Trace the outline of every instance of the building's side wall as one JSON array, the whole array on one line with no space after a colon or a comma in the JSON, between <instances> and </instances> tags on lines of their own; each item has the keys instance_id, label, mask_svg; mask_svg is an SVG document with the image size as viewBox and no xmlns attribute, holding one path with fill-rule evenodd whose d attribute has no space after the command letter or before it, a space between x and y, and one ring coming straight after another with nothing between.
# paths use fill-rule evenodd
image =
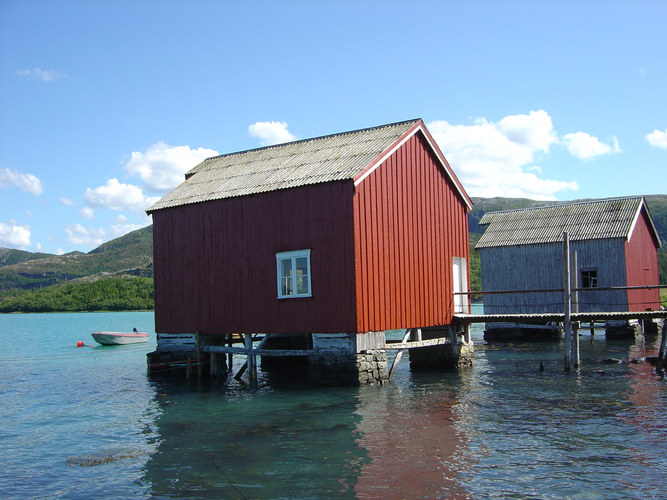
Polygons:
<instances>
[{"instance_id":1,"label":"building's side wall","mask_svg":"<svg viewBox=\"0 0 667 500\"><path fill-rule=\"evenodd\" d=\"M479 249L482 278L482 290L487 291L514 290L534 290L563 289L563 243L546 244L524 245ZM622 240L595 240L591 241L571 242L571 252L577 252L578 286L581 286L581 269L596 269L598 278L598 287L625 286L624 257ZM563 292L538 292L536 293L498 294L488 294L483 297L485 314L564 312ZM622 291L583 291L578 293L578 308L579 312L602 311L622 311L627 310L626 294Z\"/></svg>"},{"instance_id":2,"label":"building's side wall","mask_svg":"<svg viewBox=\"0 0 667 500\"><path fill-rule=\"evenodd\" d=\"M628 286L646 286L659 284L659 274L657 250L657 244L650 229L646 214L643 209L630 239L625 245L627 281ZM629 309L635 311L656 310L660 308L659 288L651 290L628 290L628 297Z\"/></svg>"},{"instance_id":3,"label":"building's side wall","mask_svg":"<svg viewBox=\"0 0 667 500\"><path fill-rule=\"evenodd\" d=\"M356 280L358 331L372 331L448 324L453 319L453 294L452 257L464 257L468 265L467 207L420 134L416 134L358 185L354 200Z\"/></svg>"},{"instance_id":4,"label":"building's side wall","mask_svg":"<svg viewBox=\"0 0 667 500\"><path fill-rule=\"evenodd\" d=\"M249 196L190 205L158 211L153 214L154 229L155 301L156 331L164 333L198 332L207 333L259 332L268 333L297 332L352 332L356 326L355 308L353 216L352 201L354 187L351 181L322 184ZM277 299L276 253L310 248L312 297Z\"/></svg>"}]
</instances>

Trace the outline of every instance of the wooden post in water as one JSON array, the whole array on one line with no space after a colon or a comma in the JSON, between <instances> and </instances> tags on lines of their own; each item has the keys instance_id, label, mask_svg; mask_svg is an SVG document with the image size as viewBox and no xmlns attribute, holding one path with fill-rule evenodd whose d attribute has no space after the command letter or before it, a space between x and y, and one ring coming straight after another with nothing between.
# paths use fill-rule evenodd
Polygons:
<instances>
[{"instance_id":1,"label":"wooden post in water","mask_svg":"<svg viewBox=\"0 0 667 500\"><path fill-rule=\"evenodd\" d=\"M233 369L233 354L230 352L228 355L228 362L227 360L230 373ZM229 333L231 334L228 334L228 345L229 347L233 347L233 334Z\"/></svg>"},{"instance_id":2,"label":"wooden post in water","mask_svg":"<svg viewBox=\"0 0 667 500\"><path fill-rule=\"evenodd\" d=\"M658 361L656 371L659 373L663 373L664 369L665 359L667 347L667 317L663 321L663 325L661 331L661 341L659 350Z\"/></svg>"},{"instance_id":3,"label":"wooden post in water","mask_svg":"<svg viewBox=\"0 0 667 500\"><path fill-rule=\"evenodd\" d=\"M252 352L252 333L244 334L244 338L245 348L248 350L247 355L247 359L248 377L251 382L255 382L257 373L256 368L256 360L255 356Z\"/></svg>"},{"instance_id":4,"label":"wooden post in water","mask_svg":"<svg viewBox=\"0 0 667 500\"><path fill-rule=\"evenodd\" d=\"M570 279L572 295L571 311L576 313L579 312L578 305L578 293L576 290L578 287L578 260L577 251L572 252ZM579 325L576 321L572 329L572 359L575 368L578 368L580 364L580 350L578 329Z\"/></svg>"},{"instance_id":5,"label":"wooden post in water","mask_svg":"<svg viewBox=\"0 0 667 500\"><path fill-rule=\"evenodd\" d=\"M391 380L398 364L400 361L402 356L406 349L400 349L397 353L395 357L391 367L388 375L388 379ZM412 329L408 328L401 342L404 343L408 341L412 334Z\"/></svg>"},{"instance_id":6,"label":"wooden post in water","mask_svg":"<svg viewBox=\"0 0 667 500\"><path fill-rule=\"evenodd\" d=\"M572 343L571 308L571 293L570 270L570 259L569 236L568 232L563 232L563 258L564 288L564 334L565 338L564 367L565 371L569 371L571 367Z\"/></svg>"},{"instance_id":7,"label":"wooden post in water","mask_svg":"<svg viewBox=\"0 0 667 500\"><path fill-rule=\"evenodd\" d=\"M210 367L210 373L209 375L211 379L213 379L217 378L218 372L218 354L214 352L210 352L209 359L210 359L209 363Z\"/></svg>"},{"instance_id":8,"label":"wooden post in water","mask_svg":"<svg viewBox=\"0 0 667 500\"><path fill-rule=\"evenodd\" d=\"M195 335L196 354L197 366L197 371L198 379L202 379L202 361L200 345L200 334L198 330Z\"/></svg>"}]
</instances>

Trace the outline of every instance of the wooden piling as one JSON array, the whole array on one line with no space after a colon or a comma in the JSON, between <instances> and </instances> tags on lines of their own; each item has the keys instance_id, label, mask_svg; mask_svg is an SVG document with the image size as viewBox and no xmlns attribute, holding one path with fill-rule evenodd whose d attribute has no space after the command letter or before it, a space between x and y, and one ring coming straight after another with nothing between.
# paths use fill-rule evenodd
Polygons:
<instances>
[{"instance_id":1,"label":"wooden piling","mask_svg":"<svg viewBox=\"0 0 667 500\"><path fill-rule=\"evenodd\" d=\"M211 351L210 356L210 378L212 379L217 378L218 372L218 354Z\"/></svg>"},{"instance_id":2,"label":"wooden piling","mask_svg":"<svg viewBox=\"0 0 667 500\"><path fill-rule=\"evenodd\" d=\"M661 332L661 341L659 351L657 366L656 370L660 373L664 372L665 364L665 359L667 347L667 319L663 320L663 324Z\"/></svg>"},{"instance_id":3,"label":"wooden piling","mask_svg":"<svg viewBox=\"0 0 667 500\"><path fill-rule=\"evenodd\" d=\"M248 377L251 382L256 381L257 373L256 360L256 356L252 351L253 347L252 342L252 334L251 333L247 334L244 334L244 339L245 347L247 350L247 359Z\"/></svg>"},{"instance_id":4,"label":"wooden piling","mask_svg":"<svg viewBox=\"0 0 667 500\"><path fill-rule=\"evenodd\" d=\"M570 257L569 236L568 232L563 232L563 251L564 293L564 330L565 342L564 365L565 371L569 371L572 363L572 336L571 313L571 303L572 297L570 275Z\"/></svg>"},{"instance_id":5,"label":"wooden piling","mask_svg":"<svg viewBox=\"0 0 667 500\"><path fill-rule=\"evenodd\" d=\"M203 374L203 369L201 361L200 337L200 334L198 330L195 335L196 358L197 366L197 373L198 379L201 379Z\"/></svg>"},{"instance_id":6,"label":"wooden piling","mask_svg":"<svg viewBox=\"0 0 667 500\"><path fill-rule=\"evenodd\" d=\"M388 378L390 381L396 369L396 368L402 357L402 356L406 349L399 349L394 359L388 375ZM408 341L412 334L412 329L407 329L405 334L401 342L404 343Z\"/></svg>"},{"instance_id":7,"label":"wooden piling","mask_svg":"<svg viewBox=\"0 0 667 500\"><path fill-rule=\"evenodd\" d=\"M575 313L579 312L578 309L578 258L577 251L573 251L572 253L570 269L570 288L572 292L571 312ZM572 360L575 368L579 368L580 362L580 348L578 331L579 327L579 322L575 321L571 326L572 332Z\"/></svg>"}]
</instances>

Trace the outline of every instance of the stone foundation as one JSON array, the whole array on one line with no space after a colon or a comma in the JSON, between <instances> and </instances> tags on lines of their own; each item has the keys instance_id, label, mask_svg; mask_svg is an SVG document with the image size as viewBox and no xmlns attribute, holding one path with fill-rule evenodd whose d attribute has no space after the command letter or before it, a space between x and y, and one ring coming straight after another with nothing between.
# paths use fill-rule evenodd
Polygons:
<instances>
[{"instance_id":1,"label":"stone foundation","mask_svg":"<svg viewBox=\"0 0 667 500\"><path fill-rule=\"evenodd\" d=\"M314 385L327 386L357 386L377 384L381 384L388 380L387 356L384 350L373 350L360 353L329 351L321 351L309 356L308 382Z\"/></svg>"}]
</instances>

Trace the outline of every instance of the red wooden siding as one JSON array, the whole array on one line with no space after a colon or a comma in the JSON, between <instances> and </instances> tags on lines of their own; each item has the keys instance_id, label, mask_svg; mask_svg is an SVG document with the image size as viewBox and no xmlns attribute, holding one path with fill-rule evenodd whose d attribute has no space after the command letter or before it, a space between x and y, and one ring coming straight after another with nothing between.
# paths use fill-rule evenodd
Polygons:
<instances>
[{"instance_id":1,"label":"red wooden siding","mask_svg":"<svg viewBox=\"0 0 667 500\"><path fill-rule=\"evenodd\" d=\"M625 244L626 276L627 286L638 286L659 285L659 278L657 251L658 244L649 228L649 223L644 208L641 213L629 240ZM649 290L628 290L628 311L656 310L660 309L659 288Z\"/></svg>"},{"instance_id":2,"label":"red wooden siding","mask_svg":"<svg viewBox=\"0 0 667 500\"><path fill-rule=\"evenodd\" d=\"M464 257L468 263L467 207L450 179L445 173L421 133L417 133L358 185L354 200L355 249L357 312L357 332L450 324L453 313L453 294L452 257Z\"/></svg>"},{"instance_id":3,"label":"red wooden siding","mask_svg":"<svg viewBox=\"0 0 667 500\"><path fill-rule=\"evenodd\" d=\"M154 212L155 311L156 331L167 333L189 332L216 333L249 332L277 333L286 332L350 332L356 329L355 310L353 218L352 198L354 189L352 181L321 184L242 197L183 206ZM276 270L276 252L311 248L312 298L277 299Z\"/></svg>"}]
</instances>

